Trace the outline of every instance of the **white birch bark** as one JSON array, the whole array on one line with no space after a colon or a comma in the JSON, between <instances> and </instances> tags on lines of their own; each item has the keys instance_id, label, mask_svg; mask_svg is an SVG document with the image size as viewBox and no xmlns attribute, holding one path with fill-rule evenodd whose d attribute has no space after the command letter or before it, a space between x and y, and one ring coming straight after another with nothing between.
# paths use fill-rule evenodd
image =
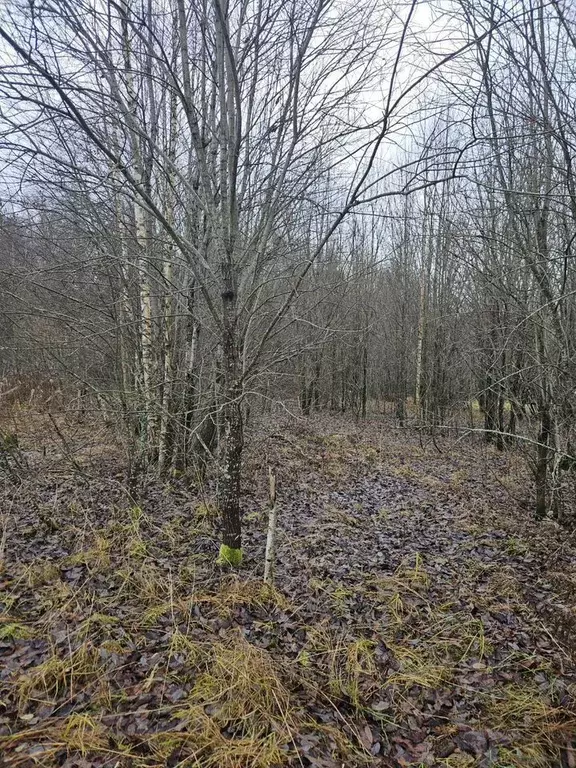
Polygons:
<instances>
[{"instance_id":1,"label":"white birch bark","mask_svg":"<svg viewBox=\"0 0 576 768\"><path fill-rule=\"evenodd\" d=\"M269 509L267 538L265 554L264 583L272 585L274 581L275 557L275 545L277 522L276 482L276 477L270 466L269 471Z\"/></svg>"}]
</instances>

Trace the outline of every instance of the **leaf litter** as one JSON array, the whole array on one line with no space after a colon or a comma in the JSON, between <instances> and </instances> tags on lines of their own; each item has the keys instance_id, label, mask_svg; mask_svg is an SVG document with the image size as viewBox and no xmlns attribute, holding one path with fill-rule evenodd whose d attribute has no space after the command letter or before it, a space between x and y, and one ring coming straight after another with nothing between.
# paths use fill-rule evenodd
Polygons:
<instances>
[{"instance_id":1,"label":"leaf litter","mask_svg":"<svg viewBox=\"0 0 576 768\"><path fill-rule=\"evenodd\" d=\"M246 463L244 567L235 573L214 565L219 541L212 479L199 490L184 475L163 483L149 478L128 492L113 445L77 459L83 474L33 449L35 434L28 432L30 472L1 489L10 518L0 584L0 765L87 767L193 766L221 768L411 766L575 768L576 764L576 548L573 534L550 521L534 523L520 502L528 482L513 453L499 454L481 444L439 438L429 447L416 432L396 431L384 422L358 423L324 416L320 419L259 423ZM279 522L275 587L262 584L266 523L267 466L278 472Z\"/></svg>"}]
</instances>

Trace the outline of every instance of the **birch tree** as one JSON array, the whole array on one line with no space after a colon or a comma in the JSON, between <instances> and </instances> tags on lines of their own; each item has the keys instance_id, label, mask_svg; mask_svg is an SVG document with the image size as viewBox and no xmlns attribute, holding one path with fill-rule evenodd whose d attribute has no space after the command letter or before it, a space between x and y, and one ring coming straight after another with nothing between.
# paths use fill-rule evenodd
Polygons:
<instances>
[{"instance_id":1,"label":"birch tree","mask_svg":"<svg viewBox=\"0 0 576 768\"><path fill-rule=\"evenodd\" d=\"M442 68L472 46L471 39L429 54L424 63L414 67L413 50L424 30L414 1L400 12L372 0L352 4L323 0L264 3L260 0L148 0L144 4L58 0L40 7L19 2L4 9L0 31L9 59L0 73L6 133L11 139L12 159L61 171L69 169L87 185L97 184L117 198L117 225L133 250L139 297L133 320L139 325L135 389L140 393L139 418L143 460L164 470L168 462L170 428L200 435L198 423L211 424L220 436L218 498L222 521L221 560L236 565L241 561L241 467L243 447L243 401L291 321L290 311L311 269L346 218L384 196L407 195L452 176L461 153L458 146L423 159L399 154L396 147L411 118L420 98ZM195 349L201 324L213 348L215 396L208 413L193 425L189 416L198 406L189 383L195 379ZM321 212L323 224L303 249L300 242L311 211ZM173 386L181 371L189 384L179 399ZM200 439L209 453L214 440ZM178 400L185 405L170 415Z\"/></svg>"}]
</instances>

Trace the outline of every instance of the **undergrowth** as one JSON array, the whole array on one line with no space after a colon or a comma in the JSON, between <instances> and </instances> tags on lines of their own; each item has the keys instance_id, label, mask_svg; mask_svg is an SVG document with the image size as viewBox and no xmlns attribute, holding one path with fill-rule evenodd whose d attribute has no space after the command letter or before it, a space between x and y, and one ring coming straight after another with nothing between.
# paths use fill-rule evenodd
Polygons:
<instances>
[{"instance_id":1,"label":"undergrowth","mask_svg":"<svg viewBox=\"0 0 576 768\"><path fill-rule=\"evenodd\" d=\"M6 563L0 590L0 648L8 663L0 678L0 746L6 766L62 766L67 760L120 768L267 768L311 765L378 766L383 756L400 753L405 766L536 768L559 765L576 727L573 688L563 682L553 654L526 653L516 634L533 618L513 565L485 562L470 551L451 583L425 553L408 554L397 566L360 569L333 573L328 545L322 552L326 565L317 572L300 559L291 571L290 547L279 537L285 558L276 586L263 584L258 564L234 574L214 566L212 555L193 549L198 536L215 541L216 508L209 498L188 506L191 512L160 521L146 508L115 509L114 519L101 526L62 523L60 534L67 543L67 554L51 558L41 551L31 563ZM383 499L385 507L324 503L315 521L326 538L339 534L360 541L373 528L406 523L414 511ZM345 435L333 434L302 441L301 453L326 463L326 477L341 479L349 474L351 461L371 469L393 459L379 445L356 444ZM414 446L394 476L405 484L416 483L425 451ZM444 481L430 479L424 487L462 489L473 477L467 469L453 469ZM524 537L505 534L499 549L511 558L524 558L530 546ZM477 753L461 736L468 731L494 743ZM480 524L459 522L459 532L473 543L482 533ZM265 535L266 517L258 512L249 521Z\"/></svg>"}]
</instances>

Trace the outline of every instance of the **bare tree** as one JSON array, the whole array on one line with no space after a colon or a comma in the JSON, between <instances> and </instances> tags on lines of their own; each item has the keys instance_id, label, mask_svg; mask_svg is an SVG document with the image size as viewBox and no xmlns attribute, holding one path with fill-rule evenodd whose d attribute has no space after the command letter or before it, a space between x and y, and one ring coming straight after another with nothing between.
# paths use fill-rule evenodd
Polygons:
<instances>
[{"instance_id":1,"label":"bare tree","mask_svg":"<svg viewBox=\"0 0 576 768\"><path fill-rule=\"evenodd\" d=\"M236 565L241 559L240 481L243 444L243 402L293 321L290 313L312 269L341 225L358 211L384 197L411 194L453 176L463 148L442 146L436 153L397 152L399 138L437 106L428 90L428 109L420 98L442 69L475 43L470 39L427 56L424 65L410 71L403 66L422 30L415 0L400 13L373 0L345 6L326 0L263 3L259 0L196 2L150 0L139 9L125 1L100 3L60 1L39 7L19 4L4 11L0 34L11 56L0 77L5 112L4 131L10 162L29 164L41 172L73 175L88 196L95 186L109 199L120 243L119 269L123 275L122 324L138 325L133 372L123 363L124 377L136 394L141 460L165 470L178 451L170 447L171 435L193 431L207 455L214 450L214 435L220 437L218 500L223 526L222 560ZM208 390L216 394L202 410L194 383L200 380L196 350L200 327L215 360ZM367 391L367 343L363 343L364 371L356 389ZM128 284L136 285L136 305L125 290ZM322 223L306 234L312 213ZM367 340L369 321L365 316L361 332Z\"/></svg>"}]
</instances>

